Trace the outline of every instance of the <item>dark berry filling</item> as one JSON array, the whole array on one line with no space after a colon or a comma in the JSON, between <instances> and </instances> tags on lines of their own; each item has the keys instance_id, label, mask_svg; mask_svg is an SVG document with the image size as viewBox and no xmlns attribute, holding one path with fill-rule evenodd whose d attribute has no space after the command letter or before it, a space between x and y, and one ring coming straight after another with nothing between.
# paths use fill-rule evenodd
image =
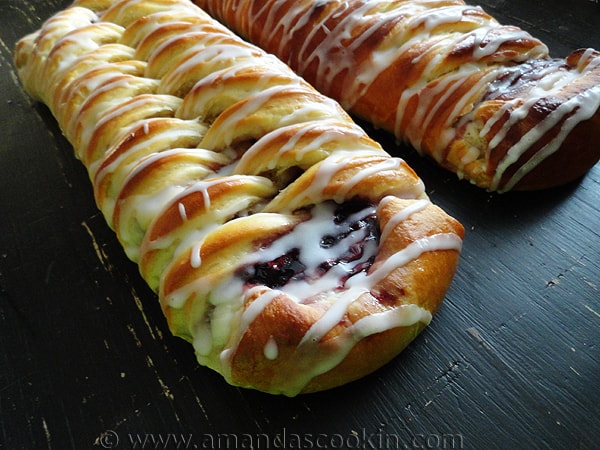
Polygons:
<instances>
[{"instance_id":1,"label":"dark berry filling","mask_svg":"<svg viewBox=\"0 0 600 450\"><path fill-rule=\"evenodd\" d=\"M274 288L278 288L283 286L293 279L303 279L306 266L298 260L299 253L299 249L295 248L294 249L272 261L258 263L250 267L245 267L240 275L245 282L252 285L262 284Z\"/></svg>"},{"instance_id":2,"label":"dark berry filling","mask_svg":"<svg viewBox=\"0 0 600 450\"><path fill-rule=\"evenodd\" d=\"M306 239L319 239L319 249L332 249L336 251L327 252L331 256L313 268L309 267L304 258L302 245L295 246L277 258L244 266L238 273L247 285L263 285L273 288L280 288L293 281L304 281L308 283L322 277L335 267L342 264L344 269L338 288L342 288L347 279L363 271L367 271L373 262L379 239L379 231L374 209L366 202L353 201L336 206L330 220L334 225L335 232L319 236L301 236Z\"/></svg>"}]
</instances>

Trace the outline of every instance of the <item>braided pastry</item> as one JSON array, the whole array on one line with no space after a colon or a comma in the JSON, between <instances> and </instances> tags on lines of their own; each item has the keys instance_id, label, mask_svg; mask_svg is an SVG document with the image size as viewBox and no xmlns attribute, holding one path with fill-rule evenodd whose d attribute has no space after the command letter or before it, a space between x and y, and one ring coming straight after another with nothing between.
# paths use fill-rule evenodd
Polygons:
<instances>
[{"instance_id":1,"label":"braided pastry","mask_svg":"<svg viewBox=\"0 0 600 450\"><path fill-rule=\"evenodd\" d=\"M98 207L158 298L172 332L192 343L199 362L220 372L229 383L290 396L334 387L366 375L396 356L428 323L444 297L456 269L464 228L427 199L422 182L403 160L391 157L353 122L339 104L317 92L276 58L241 40L187 0L81 0L47 20L38 31L18 41L14 60L24 87L33 97L47 104L76 153L88 170Z\"/></svg>"},{"instance_id":2,"label":"braided pastry","mask_svg":"<svg viewBox=\"0 0 600 450\"><path fill-rule=\"evenodd\" d=\"M549 59L546 45L519 28L500 24L480 8L467 5L461 0L195 0L199 5L246 38L278 56L324 94L336 99L353 114L389 131L441 165L480 187L497 191L542 189L567 183L585 174L600 158L600 53L591 49L575 51L565 59Z\"/></svg>"}]
</instances>

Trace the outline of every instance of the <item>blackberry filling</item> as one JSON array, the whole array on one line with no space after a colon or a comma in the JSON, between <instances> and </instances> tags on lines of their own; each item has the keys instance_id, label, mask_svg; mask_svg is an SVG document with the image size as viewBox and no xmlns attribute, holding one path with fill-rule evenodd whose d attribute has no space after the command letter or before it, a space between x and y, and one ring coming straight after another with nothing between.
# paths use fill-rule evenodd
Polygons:
<instances>
[{"instance_id":1,"label":"blackberry filling","mask_svg":"<svg viewBox=\"0 0 600 450\"><path fill-rule=\"evenodd\" d=\"M338 205L331 201L313 208L311 219L296 227L294 231L274 242L270 246L258 251L256 257L240 269L238 276L248 285L264 285L273 289L294 284L297 290L308 289L313 282L330 275L331 289L342 289L347 279L361 272L366 272L373 263L379 240L379 232L374 206L364 201L353 201Z\"/></svg>"},{"instance_id":2,"label":"blackberry filling","mask_svg":"<svg viewBox=\"0 0 600 450\"><path fill-rule=\"evenodd\" d=\"M246 283L254 285L262 284L272 288L278 288L283 286L288 283L291 279L303 279L306 266L298 260L299 253L299 249L295 248L289 252L271 261L258 263L251 267L245 269L241 275Z\"/></svg>"}]
</instances>

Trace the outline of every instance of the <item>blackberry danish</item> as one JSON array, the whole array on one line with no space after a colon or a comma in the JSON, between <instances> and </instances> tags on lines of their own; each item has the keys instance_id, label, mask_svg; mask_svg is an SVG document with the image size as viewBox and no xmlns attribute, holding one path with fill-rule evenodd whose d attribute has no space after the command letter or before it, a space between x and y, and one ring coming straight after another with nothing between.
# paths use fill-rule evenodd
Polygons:
<instances>
[{"instance_id":1,"label":"blackberry danish","mask_svg":"<svg viewBox=\"0 0 600 450\"><path fill-rule=\"evenodd\" d=\"M14 60L26 92L47 105L89 173L98 207L149 285L156 292L171 331L192 344L199 362L221 373L230 384L291 396L335 387L364 376L391 360L427 325L443 299L456 270L464 227L427 199L422 181L403 160L391 157L349 118L339 104L318 92L276 58L237 37L187 0L81 0L47 20L39 30L18 42Z\"/></svg>"}]
</instances>

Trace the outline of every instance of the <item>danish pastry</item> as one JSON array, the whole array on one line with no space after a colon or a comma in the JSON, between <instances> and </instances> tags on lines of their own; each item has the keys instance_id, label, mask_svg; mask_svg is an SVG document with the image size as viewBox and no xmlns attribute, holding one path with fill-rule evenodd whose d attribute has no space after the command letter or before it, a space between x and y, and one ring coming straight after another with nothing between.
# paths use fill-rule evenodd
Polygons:
<instances>
[{"instance_id":1,"label":"danish pastry","mask_svg":"<svg viewBox=\"0 0 600 450\"><path fill-rule=\"evenodd\" d=\"M90 175L98 207L147 282L157 294L171 331L192 344L199 362L221 373L230 384L288 396L335 387L370 373L396 356L429 322L445 296L457 266L464 228L427 198L422 181L402 159L393 158L352 121L338 103L322 95L276 58L239 38L186 0L80 0L47 20L39 30L18 41L14 61L25 90L47 105Z\"/></svg>"},{"instance_id":2,"label":"danish pastry","mask_svg":"<svg viewBox=\"0 0 600 450\"><path fill-rule=\"evenodd\" d=\"M462 0L194 0L198 4L245 38L278 56L324 94L336 99L354 115L390 132L439 164L480 187L495 191L543 189L567 183L584 175L600 158L600 52L581 48L565 58L550 58L547 46L519 28L501 24L479 7L466 5Z\"/></svg>"}]
</instances>

